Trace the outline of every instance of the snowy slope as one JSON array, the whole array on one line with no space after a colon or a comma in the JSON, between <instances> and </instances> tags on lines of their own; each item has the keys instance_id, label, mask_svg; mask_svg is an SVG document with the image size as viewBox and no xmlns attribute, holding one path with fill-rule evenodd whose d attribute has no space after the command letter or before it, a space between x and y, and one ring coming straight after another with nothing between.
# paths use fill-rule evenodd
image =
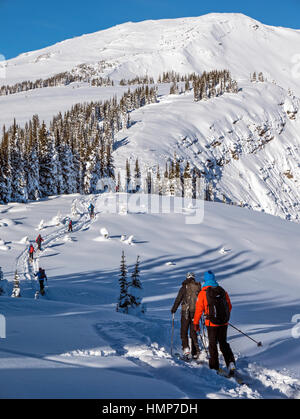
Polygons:
<instances>
[{"instance_id":1,"label":"snowy slope","mask_svg":"<svg viewBox=\"0 0 300 419\"><path fill-rule=\"evenodd\" d=\"M299 98L288 94L284 89L272 83L255 83L245 82L239 84L241 91L237 94L226 94L221 97L206 101L194 103L193 94L169 95L161 97L159 103L148 106L132 113L131 118L134 123L130 129L119 133L116 137L117 148L114 155L116 166L125 169L126 158L130 158L133 165L137 157L145 169L150 168L155 172L159 163L162 175L167 161L173 158L174 152L182 161L190 161L193 165L206 172L208 181L213 178L216 200L222 201L224 194L228 202L240 204L294 221L299 221L300 187L300 160L299 145L300 141ZM117 146L126 142L126 146Z\"/></svg>"},{"instance_id":2,"label":"snowy slope","mask_svg":"<svg viewBox=\"0 0 300 419\"><path fill-rule=\"evenodd\" d=\"M167 20L147 21L136 23L129 22L106 30L70 39L37 51L28 52L8 61L6 70L7 76L5 83L10 84L28 79L33 80L62 72L84 63L94 65L102 74L111 76L116 79L127 78L145 74L156 77L164 71L173 70L183 73L200 72L217 68L229 68L235 77L247 79L252 71L264 71L270 80L275 79L285 87L294 89L300 94L298 81L293 75L293 57L299 53L300 31L290 29L267 26L242 14L210 14L198 17Z\"/></svg>"},{"instance_id":3,"label":"snowy slope","mask_svg":"<svg viewBox=\"0 0 300 419\"><path fill-rule=\"evenodd\" d=\"M298 296L300 291L299 273L299 225L286 222L278 218L216 203L205 203L204 223L196 225L186 225L185 216L194 214L188 203L182 206L180 200L176 199L176 209L182 208L180 214L151 214L146 212L146 200L139 206L131 202L128 215L106 213L107 208L114 208L115 194L99 196L65 196L28 204L11 204L0 208L0 237L9 249L0 251L0 264L8 281L7 296L0 297L1 311L7 318L7 339L0 341L0 397L9 397L162 398L300 398L299 340L292 338L292 317L299 312ZM263 340L263 347L259 348L231 329L229 339L241 369L247 378L247 385L240 387L234 381L218 377L205 366L187 365L170 357L171 325L170 308L187 271L194 271L199 281L207 269L214 270L220 283L230 293L233 304L232 322L258 340ZM141 256L142 280L148 311L143 319L114 312L118 289L119 262L123 249L131 272L137 255ZM46 297L35 300L34 296L37 285L20 240L26 236L32 239L38 234L36 229L42 218L45 228L40 232L45 239L44 249L34 264L46 269L49 279ZM21 299L10 299L13 275L17 264L21 278ZM58 220L70 215L73 206L74 233L67 235L64 225L56 226ZM98 204L96 219L90 223L87 214L87 208L91 200ZM175 347L180 350L179 329L179 313L176 317ZM131 246L119 240L123 234L135 236ZM110 240L99 240L100 230L104 227L109 231ZM119 195L119 199L126 200L126 195Z\"/></svg>"},{"instance_id":4,"label":"snowy slope","mask_svg":"<svg viewBox=\"0 0 300 419\"><path fill-rule=\"evenodd\" d=\"M182 161L190 160L199 169L207 168L209 158L214 164L206 179L214 178L215 198L240 204L294 221L299 221L299 204L300 200L299 181L299 105L300 101L298 51L300 31L266 26L242 14L210 14L201 17L122 24L107 30L67 40L39 51L29 52L7 62L5 83L10 84L19 81L49 76L65 70L70 70L83 63L91 65L99 75L112 77L117 80L147 75L156 77L164 71L173 70L183 74L218 68L229 68L242 90L236 95L228 95L194 104L192 94L168 96L169 85L159 85L159 103L145 107L131 114L134 125L116 136L116 150L114 154L117 169L124 169L126 158L138 158L145 169L156 167L157 163L164 167L166 160L173 158L174 151ZM91 87L84 83L73 83L68 86L39 89L0 97L0 124L11 125L14 118L23 126L33 114L39 114L41 120L50 121L54 114L67 111L74 103L109 99L115 95L119 97L127 87ZM250 73L254 71L263 71L266 83L250 83Z\"/></svg>"}]
</instances>

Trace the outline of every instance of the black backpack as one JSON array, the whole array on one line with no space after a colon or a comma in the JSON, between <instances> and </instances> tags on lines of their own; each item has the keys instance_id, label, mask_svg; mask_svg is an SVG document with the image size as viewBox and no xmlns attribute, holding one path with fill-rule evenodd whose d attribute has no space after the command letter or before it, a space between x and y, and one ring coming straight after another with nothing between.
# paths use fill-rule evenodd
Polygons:
<instances>
[{"instance_id":1,"label":"black backpack","mask_svg":"<svg viewBox=\"0 0 300 419\"><path fill-rule=\"evenodd\" d=\"M41 275L41 279L45 279L46 277L45 270L43 269L40 271Z\"/></svg>"},{"instance_id":2,"label":"black backpack","mask_svg":"<svg viewBox=\"0 0 300 419\"><path fill-rule=\"evenodd\" d=\"M186 284L185 295L185 304L190 313L195 313L195 308L198 295L201 290L201 284L193 281L193 282Z\"/></svg>"},{"instance_id":3,"label":"black backpack","mask_svg":"<svg viewBox=\"0 0 300 419\"><path fill-rule=\"evenodd\" d=\"M226 297L226 292L222 287L218 286L216 287L210 287L206 290L206 294L209 311L210 312L206 315L206 319L210 321L216 325L223 325L228 323L230 316L230 312L228 303Z\"/></svg>"}]
</instances>

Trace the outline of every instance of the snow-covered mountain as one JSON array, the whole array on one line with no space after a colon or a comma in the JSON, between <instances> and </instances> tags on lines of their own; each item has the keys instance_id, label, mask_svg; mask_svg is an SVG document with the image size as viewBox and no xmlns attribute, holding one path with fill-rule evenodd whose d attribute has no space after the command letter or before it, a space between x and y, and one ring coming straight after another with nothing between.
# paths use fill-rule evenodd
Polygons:
<instances>
[{"instance_id":1,"label":"snow-covered mountain","mask_svg":"<svg viewBox=\"0 0 300 419\"><path fill-rule=\"evenodd\" d=\"M137 157L144 175L151 170L155 180L158 164L162 175L166 164L176 155L183 164L188 161L202 172L204 179L212 185L215 202L182 202L180 198L161 197L164 213L147 210L149 195L117 193L53 196L32 202L0 204L0 261L5 281L0 284L6 293L0 296L1 310L7 320L7 338L0 341L0 398L206 398L300 398L299 335L299 225L284 220L299 221L300 189L300 106L299 59L300 31L270 27L240 14L212 14L201 17L123 24L107 30L64 41L39 51L28 52L6 62L6 77L1 83L9 85L26 80L44 79L65 71L80 74L86 70L95 76L113 78L115 85L97 87L83 81L59 86L33 89L0 97L0 124L11 125L14 118L22 128L34 113L49 124L55 114L69 110L75 104L121 97L129 86L119 85L119 80L148 75L156 80L164 72L172 70L181 74L228 68L238 84L239 91L195 102L192 89L170 95L170 83L158 83L157 101L132 111L126 128L114 133L114 162L116 171L124 170L127 158L133 165ZM202 365L187 364L171 356L171 306L187 271L194 271L198 281L209 268L215 272L220 283L229 293L233 303L232 322L255 339L263 342L262 348L230 328L229 340L246 383L242 386L209 370L204 350L201 355ZM120 259L123 250L131 273L138 254L141 259L141 277L146 315L138 317L115 312L119 294ZM45 268L49 278L45 297L35 298L38 285L34 273L40 267ZM34 264L29 263L28 246L40 232L44 239L42 252L36 254ZM204 220L199 224L186 224L186 217L192 217L195 210L202 210L204 204ZM19 273L21 298L11 298L15 270ZM180 351L180 320L176 313L174 351ZM87 210L91 201L96 205L96 217L90 221ZM262 72L264 81L250 81L252 72ZM73 221L74 232L68 234L67 227L70 217ZM245 208L267 212L278 217L256 213ZM219 204L223 200L246 208Z\"/></svg>"},{"instance_id":2,"label":"snow-covered mountain","mask_svg":"<svg viewBox=\"0 0 300 419\"><path fill-rule=\"evenodd\" d=\"M276 80L286 88L292 88L300 94L299 83L295 78L292 69L295 64L293 57L299 53L300 31L267 26L242 14L210 14L199 17L165 20L147 21L136 23L129 22L106 30L70 39L40 50L26 53L7 61L7 83L10 84L28 79L33 80L69 70L80 64L95 64L101 73L117 79L147 75L156 77L164 71L173 70L183 74L195 72L200 73L206 70L228 68L235 78L249 78L250 72L261 71L271 80Z\"/></svg>"},{"instance_id":3,"label":"snow-covered mountain","mask_svg":"<svg viewBox=\"0 0 300 419\"><path fill-rule=\"evenodd\" d=\"M290 29L270 27L241 14L211 14L200 17L121 24L110 29L64 41L44 49L23 54L6 62L6 84L48 77L63 71L82 71L81 64L86 64L99 76L110 77L116 81L115 87L93 87L83 83L74 83L68 86L39 89L0 97L0 123L10 125L15 117L22 126L35 112L48 122L58 111L67 111L74 103L108 98L122 93L127 87L117 85L119 80L148 75L156 78L165 71L172 70L184 74L207 70L228 68L241 89L238 94L229 94L206 101L195 103L192 94L169 95L169 85L159 85L159 103L150 105L131 113L132 127L118 133L115 138L116 150L114 154L117 169L124 169L127 157L133 162L138 157L145 173L149 168L155 172L158 163L163 170L165 162L172 158L175 152L179 159L190 162L200 169L206 171L206 180L212 180L216 199L243 205L291 220L299 221L300 182L300 156L299 152L300 134L299 103L300 91L298 58L299 58L300 31ZM250 72L263 72L264 82L250 82Z\"/></svg>"}]
</instances>

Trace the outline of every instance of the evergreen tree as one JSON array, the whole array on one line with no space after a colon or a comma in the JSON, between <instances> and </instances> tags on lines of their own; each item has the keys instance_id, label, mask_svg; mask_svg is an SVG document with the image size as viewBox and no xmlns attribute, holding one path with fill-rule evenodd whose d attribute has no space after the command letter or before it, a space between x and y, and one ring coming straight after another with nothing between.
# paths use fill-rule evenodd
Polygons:
<instances>
[{"instance_id":1,"label":"evergreen tree","mask_svg":"<svg viewBox=\"0 0 300 419\"><path fill-rule=\"evenodd\" d=\"M187 162L185 167L183 175L184 183L184 196L187 198L192 198L193 196L192 177L190 171L190 164L191 163Z\"/></svg>"},{"instance_id":2,"label":"evergreen tree","mask_svg":"<svg viewBox=\"0 0 300 419\"><path fill-rule=\"evenodd\" d=\"M26 202L28 198L26 180L25 167L24 148L23 150L24 142L24 138L22 138L22 134L17 125L14 119L14 123L9 132L9 148L11 171L11 200L18 202Z\"/></svg>"},{"instance_id":3,"label":"evergreen tree","mask_svg":"<svg viewBox=\"0 0 300 419\"><path fill-rule=\"evenodd\" d=\"M120 294L117 306L117 311L125 313L128 313L128 306L129 308L131 302L130 297L128 294L128 287L129 285L127 279L127 274L128 270L127 269L125 255L123 250L122 254L120 270L121 271L119 280L120 290Z\"/></svg>"},{"instance_id":4,"label":"evergreen tree","mask_svg":"<svg viewBox=\"0 0 300 419\"><path fill-rule=\"evenodd\" d=\"M29 124L28 138L25 155L25 171L27 179L27 186L28 198L31 200L37 200L40 195L40 186L39 171L38 148L38 143L36 133L33 128L33 124Z\"/></svg>"},{"instance_id":5,"label":"evergreen tree","mask_svg":"<svg viewBox=\"0 0 300 419\"><path fill-rule=\"evenodd\" d=\"M140 279L140 269L139 265L140 263L139 256L137 256L137 258L135 266L131 276L131 282L129 286L130 305L129 309L129 313L132 314L136 315L145 314L146 310L146 306L142 302L142 285Z\"/></svg>"},{"instance_id":6,"label":"evergreen tree","mask_svg":"<svg viewBox=\"0 0 300 419\"><path fill-rule=\"evenodd\" d=\"M135 164L135 172L134 176L135 180L135 185L136 191L141 185L141 173L138 159L137 157Z\"/></svg>"},{"instance_id":7,"label":"evergreen tree","mask_svg":"<svg viewBox=\"0 0 300 419\"><path fill-rule=\"evenodd\" d=\"M54 137L48 134L46 126L44 122L43 122L39 131L39 170L40 186L41 196L48 196L57 194L57 162L58 158L55 147Z\"/></svg>"},{"instance_id":8,"label":"evergreen tree","mask_svg":"<svg viewBox=\"0 0 300 419\"><path fill-rule=\"evenodd\" d=\"M130 187L131 183L131 174L130 163L128 159L126 161L126 192L129 192Z\"/></svg>"}]
</instances>

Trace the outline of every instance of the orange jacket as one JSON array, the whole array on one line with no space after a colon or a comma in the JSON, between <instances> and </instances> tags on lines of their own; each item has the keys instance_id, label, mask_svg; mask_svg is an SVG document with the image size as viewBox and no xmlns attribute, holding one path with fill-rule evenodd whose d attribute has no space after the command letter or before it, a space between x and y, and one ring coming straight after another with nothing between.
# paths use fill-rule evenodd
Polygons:
<instances>
[{"instance_id":1,"label":"orange jacket","mask_svg":"<svg viewBox=\"0 0 300 419\"><path fill-rule=\"evenodd\" d=\"M202 288L201 292L199 293L196 305L194 320L193 321L195 325L199 325L200 317L201 319L202 314L207 315L209 314L208 301L207 303L206 291L209 287L210 286L205 286L207 287ZM232 308L232 305L229 296L226 291L226 299L228 303L230 312L231 312ZM217 327L221 325L216 325L214 324L210 321L206 319L205 322L205 326L209 326Z\"/></svg>"}]
</instances>

